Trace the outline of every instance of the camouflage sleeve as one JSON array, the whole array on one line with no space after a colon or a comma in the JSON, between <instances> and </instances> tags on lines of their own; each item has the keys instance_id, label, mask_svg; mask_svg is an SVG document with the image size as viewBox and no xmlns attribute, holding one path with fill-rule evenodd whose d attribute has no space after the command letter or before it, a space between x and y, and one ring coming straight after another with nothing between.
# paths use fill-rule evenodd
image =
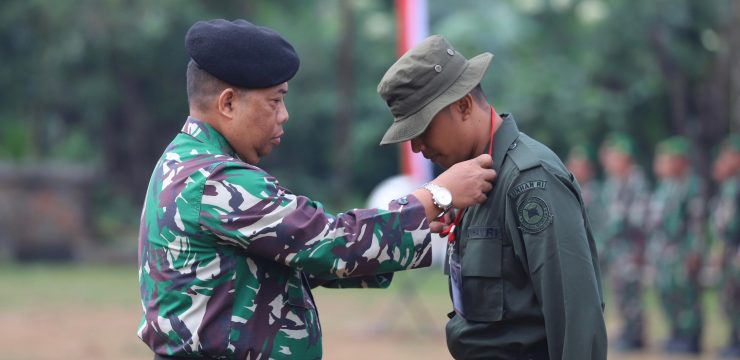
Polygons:
<instances>
[{"instance_id":1,"label":"camouflage sleeve","mask_svg":"<svg viewBox=\"0 0 740 360\"><path fill-rule=\"evenodd\" d=\"M721 189L719 194L713 202L713 210L711 218L711 222L713 234L719 239L730 244L737 244L740 239L740 222L738 219L738 211L740 204L740 191L738 191L738 185L740 181L727 181L721 184Z\"/></svg>"},{"instance_id":2,"label":"camouflage sleeve","mask_svg":"<svg viewBox=\"0 0 740 360\"><path fill-rule=\"evenodd\" d=\"M429 266L431 262L431 238L423 206L414 196L408 196L404 202L392 201L390 210L370 209L357 209L334 216L326 213L320 204L302 196L297 196L281 186L275 178L260 170L237 163L226 163L218 166L208 175L203 191L199 222L203 230L218 237L222 243L240 247L252 254L298 269L321 279L332 279L373 275L413 268Z\"/></svg>"},{"instance_id":3,"label":"camouflage sleeve","mask_svg":"<svg viewBox=\"0 0 740 360\"><path fill-rule=\"evenodd\" d=\"M687 191L686 202L686 206L687 234L689 241L687 245L689 249L699 253L703 253L706 245L705 236L706 200L704 183L697 177L693 177L689 183L689 187Z\"/></svg>"},{"instance_id":4,"label":"camouflage sleeve","mask_svg":"<svg viewBox=\"0 0 740 360\"><path fill-rule=\"evenodd\" d=\"M319 286L329 288L339 289L344 288L388 288L393 278L393 273L382 274L338 279L326 280L320 279L311 275L307 278L312 289Z\"/></svg>"},{"instance_id":5,"label":"camouflage sleeve","mask_svg":"<svg viewBox=\"0 0 740 360\"><path fill-rule=\"evenodd\" d=\"M647 181L641 171L633 175L630 182L630 199L627 217L631 231L643 231L646 226L650 195Z\"/></svg>"},{"instance_id":6,"label":"camouflage sleeve","mask_svg":"<svg viewBox=\"0 0 740 360\"><path fill-rule=\"evenodd\" d=\"M604 217L604 222L600 231L600 236L606 244L612 243L614 238L618 236L624 227L625 213L626 212L622 202L616 195L617 191L617 184L616 180L607 180L602 191L604 199L603 205L605 213L609 215Z\"/></svg>"}]
</instances>

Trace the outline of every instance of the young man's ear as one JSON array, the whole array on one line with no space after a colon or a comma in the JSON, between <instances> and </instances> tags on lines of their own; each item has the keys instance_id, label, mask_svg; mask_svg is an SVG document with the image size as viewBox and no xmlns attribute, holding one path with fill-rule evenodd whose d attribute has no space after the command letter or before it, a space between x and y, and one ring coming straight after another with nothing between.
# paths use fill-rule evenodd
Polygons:
<instances>
[{"instance_id":1,"label":"young man's ear","mask_svg":"<svg viewBox=\"0 0 740 360\"><path fill-rule=\"evenodd\" d=\"M465 118L469 117L472 111L473 101L472 95L471 94L467 94L467 95L460 99L456 102L456 107L463 117L464 118Z\"/></svg>"}]
</instances>

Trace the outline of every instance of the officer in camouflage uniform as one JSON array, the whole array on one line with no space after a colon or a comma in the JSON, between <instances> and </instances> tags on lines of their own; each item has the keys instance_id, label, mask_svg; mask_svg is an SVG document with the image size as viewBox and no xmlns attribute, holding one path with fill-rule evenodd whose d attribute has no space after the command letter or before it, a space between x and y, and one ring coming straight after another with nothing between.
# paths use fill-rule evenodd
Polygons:
<instances>
[{"instance_id":1,"label":"officer in camouflage uniform","mask_svg":"<svg viewBox=\"0 0 740 360\"><path fill-rule=\"evenodd\" d=\"M682 137L672 137L657 144L654 170L659 181L651 200L650 210L651 248L651 258L656 268L656 286L669 326L671 338L665 343L664 350L671 353L695 354L701 351L702 320L701 303L701 291L699 276L704 248L703 232L706 200L704 188L700 178L691 172L688 157L690 146L688 140Z\"/></svg>"},{"instance_id":2,"label":"officer in camouflage uniform","mask_svg":"<svg viewBox=\"0 0 740 360\"><path fill-rule=\"evenodd\" d=\"M381 145L411 140L411 148L445 168L487 152L492 153L498 177L486 203L459 210L448 235L449 251L446 263L453 309L446 330L448 348L455 359L546 359L593 360L606 359L607 345L599 267L595 248L578 183L554 153L545 146L519 131L513 116L509 114L498 115L487 101L479 84L492 58L488 52L468 60L440 36L436 35L426 39L401 57L385 74L378 87L378 92L388 105L395 120L384 136Z\"/></svg>"},{"instance_id":3,"label":"officer in camouflage uniform","mask_svg":"<svg viewBox=\"0 0 740 360\"><path fill-rule=\"evenodd\" d=\"M429 218L433 218L451 206L467 206L483 201L495 175L489 157L482 156L448 171L432 182L445 197L434 196L425 188L390 203L390 210L358 209L333 216L325 212L321 204L292 193L255 164L279 144L288 115L284 100L290 78L297 72L299 60L291 45L275 31L243 21L215 20L193 24L186 37L186 46L191 59L187 72L190 117L159 160L151 178L143 209L139 237L139 275L143 317L137 334L155 353L155 359L320 359L322 355L321 328L310 288L319 285L331 287L387 287L392 271L428 266L431 261Z\"/></svg>"},{"instance_id":4,"label":"officer in camouflage uniform","mask_svg":"<svg viewBox=\"0 0 740 360\"><path fill-rule=\"evenodd\" d=\"M644 347L644 325L642 295L642 281L644 273L645 237L644 227L649 198L649 189L643 172L633 159L636 147L633 141L628 135L621 133L611 133L602 146L602 160L606 176L602 196L606 212L605 221L600 230L599 236L603 242L602 261L607 263L609 277L623 327L615 347L619 350L635 350Z\"/></svg>"},{"instance_id":5,"label":"officer in camouflage uniform","mask_svg":"<svg viewBox=\"0 0 740 360\"><path fill-rule=\"evenodd\" d=\"M720 153L714 164L713 175L721 187L711 215L713 235L719 240L722 248L720 261L721 275L721 299L730 327L730 336L726 348L721 351L722 356L728 358L740 358L740 199L740 135L734 134L727 138L721 146Z\"/></svg>"}]
</instances>

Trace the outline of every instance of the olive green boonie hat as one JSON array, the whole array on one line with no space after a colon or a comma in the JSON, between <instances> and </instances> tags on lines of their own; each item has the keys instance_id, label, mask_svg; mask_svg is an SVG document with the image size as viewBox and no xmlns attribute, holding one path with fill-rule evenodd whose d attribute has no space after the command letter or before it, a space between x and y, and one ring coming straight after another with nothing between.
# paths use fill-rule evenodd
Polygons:
<instances>
[{"instance_id":1,"label":"olive green boonie hat","mask_svg":"<svg viewBox=\"0 0 740 360\"><path fill-rule=\"evenodd\" d=\"M396 143L412 139L422 134L426 129L435 115L446 106L463 97L480 83L493 57L491 53L486 52L469 60L455 50L449 42L441 36L434 35L427 38L410 50L388 69L378 85L377 91L387 104L395 120L380 141L381 145Z\"/></svg>"}]
</instances>

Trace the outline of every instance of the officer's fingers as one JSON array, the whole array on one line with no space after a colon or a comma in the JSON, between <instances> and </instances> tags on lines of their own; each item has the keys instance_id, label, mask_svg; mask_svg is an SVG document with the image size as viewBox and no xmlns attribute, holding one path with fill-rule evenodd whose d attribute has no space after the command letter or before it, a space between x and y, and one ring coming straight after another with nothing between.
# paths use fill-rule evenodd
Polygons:
<instances>
[{"instance_id":1,"label":"officer's fingers","mask_svg":"<svg viewBox=\"0 0 740 360\"><path fill-rule=\"evenodd\" d=\"M484 182L482 185L481 190L483 193L484 194L489 192L493 187L493 185L489 182Z\"/></svg>"},{"instance_id":2,"label":"officer's fingers","mask_svg":"<svg viewBox=\"0 0 740 360\"><path fill-rule=\"evenodd\" d=\"M483 154L475 158L476 163L480 165L481 167L490 169L491 167L492 169L492 159L490 155L488 154Z\"/></svg>"},{"instance_id":3,"label":"officer's fingers","mask_svg":"<svg viewBox=\"0 0 740 360\"><path fill-rule=\"evenodd\" d=\"M482 173L482 175L483 179L489 182L493 181L497 176L497 172L495 170L491 169L484 169Z\"/></svg>"},{"instance_id":4,"label":"officer's fingers","mask_svg":"<svg viewBox=\"0 0 740 360\"><path fill-rule=\"evenodd\" d=\"M444 230L445 224L441 222L437 221L431 221L429 224L429 228L432 233L439 233Z\"/></svg>"},{"instance_id":5,"label":"officer's fingers","mask_svg":"<svg viewBox=\"0 0 740 360\"><path fill-rule=\"evenodd\" d=\"M446 225L451 224L453 219L452 218L451 212L448 212L440 219L437 221L441 222Z\"/></svg>"}]
</instances>

